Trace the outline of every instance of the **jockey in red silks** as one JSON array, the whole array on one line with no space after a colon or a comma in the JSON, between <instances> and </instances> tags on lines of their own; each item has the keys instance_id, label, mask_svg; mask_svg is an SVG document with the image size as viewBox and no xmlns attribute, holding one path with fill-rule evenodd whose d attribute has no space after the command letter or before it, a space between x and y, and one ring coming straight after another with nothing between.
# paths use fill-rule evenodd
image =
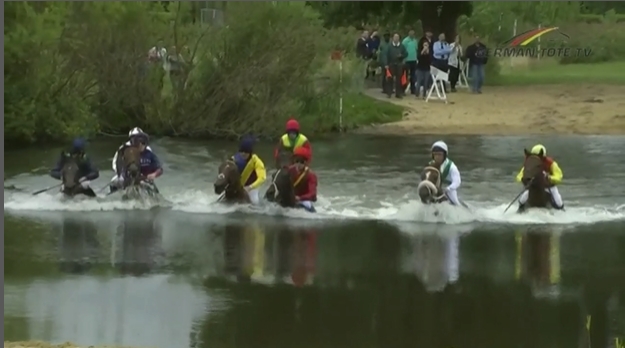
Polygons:
<instances>
[{"instance_id":1,"label":"jockey in red silks","mask_svg":"<svg viewBox=\"0 0 625 348\"><path fill-rule=\"evenodd\" d=\"M299 147L294 150L293 165L289 167L289 171L294 183L294 188L297 204L309 212L316 212L313 204L317 199L317 185L318 181L316 175L308 165L310 162L311 155L309 149L304 147Z\"/></svg>"},{"instance_id":2,"label":"jockey in red silks","mask_svg":"<svg viewBox=\"0 0 625 348\"><path fill-rule=\"evenodd\" d=\"M276 168L279 166L277 165L280 152L285 150L293 153L294 150L301 147L307 148L312 156L312 148L309 140L305 135L300 133L300 126L298 121L292 118L287 121L286 126L286 132L280 139L275 149L274 154L274 158L276 162Z\"/></svg>"}]
</instances>

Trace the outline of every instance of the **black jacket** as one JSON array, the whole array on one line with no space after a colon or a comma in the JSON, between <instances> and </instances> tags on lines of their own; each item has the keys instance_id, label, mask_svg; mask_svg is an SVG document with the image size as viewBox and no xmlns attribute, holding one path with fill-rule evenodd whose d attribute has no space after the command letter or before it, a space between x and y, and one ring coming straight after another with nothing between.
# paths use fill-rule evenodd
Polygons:
<instances>
[{"instance_id":1,"label":"black jacket","mask_svg":"<svg viewBox=\"0 0 625 348\"><path fill-rule=\"evenodd\" d=\"M488 48L484 44L480 43L475 43L468 46L466 49L465 53L470 65L485 65L488 60Z\"/></svg>"}]
</instances>

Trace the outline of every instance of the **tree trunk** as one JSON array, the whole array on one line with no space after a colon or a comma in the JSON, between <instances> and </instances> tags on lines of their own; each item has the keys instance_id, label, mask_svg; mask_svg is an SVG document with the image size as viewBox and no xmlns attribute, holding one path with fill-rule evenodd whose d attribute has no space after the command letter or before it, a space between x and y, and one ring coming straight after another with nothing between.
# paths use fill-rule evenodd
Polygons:
<instances>
[{"instance_id":1,"label":"tree trunk","mask_svg":"<svg viewBox=\"0 0 625 348\"><path fill-rule=\"evenodd\" d=\"M467 10L467 5L459 1L421 1L421 19L423 31L431 30L436 40L440 33L445 33L448 42L452 42L457 34L457 18ZM438 11L440 6L440 16Z\"/></svg>"}]
</instances>

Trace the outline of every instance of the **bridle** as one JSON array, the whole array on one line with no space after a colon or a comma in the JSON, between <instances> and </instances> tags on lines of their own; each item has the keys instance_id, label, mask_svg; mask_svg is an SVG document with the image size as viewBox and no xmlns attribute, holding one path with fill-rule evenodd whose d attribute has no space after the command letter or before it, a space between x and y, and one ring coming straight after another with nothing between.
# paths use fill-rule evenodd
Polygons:
<instances>
[{"instance_id":1,"label":"bridle","mask_svg":"<svg viewBox=\"0 0 625 348\"><path fill-rule=\"evenodd\" d=\"M441 179L440 172L436 167L428 166L424 168L425 175L425 179L418 184L417 189L418 191L421 187L425 187L428 191L430 195L434 200L438 200L446 196L443 194L436 196L439 190L441 183ZM439 174L435 184L429 180L430 173L434 171Z\"/></svg>"},{"instance_id":2,"label":"bridle","mask_svg":"<svg viewBox=\"0 0 625 348\"><path fill-rule=\"evenodd\" d=\"M232 165L237 165L232 161L228 160L220 173L218 174L217 178L218 180L222 180L226 178L225 174L223 173L227 170L233 170L229 167ZM226 196L227 191L230 186L230 180L228 180L225 185L223 193L220 196L217 201L219 202L223 200Z\"/></svg>"}]
</instances>

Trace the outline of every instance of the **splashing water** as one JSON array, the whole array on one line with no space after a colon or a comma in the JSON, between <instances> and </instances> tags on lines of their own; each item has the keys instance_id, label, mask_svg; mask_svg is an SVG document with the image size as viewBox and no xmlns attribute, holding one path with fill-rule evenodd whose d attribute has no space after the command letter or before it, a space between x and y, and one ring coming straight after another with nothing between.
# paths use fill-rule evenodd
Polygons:
<instances>
[{"instance_id":1,"label":"splashing water","mask_svg":"<svg viewBox=\"0 0 625 348\"><path fill-rule=\"evenodd\" d=\"M395 202L383 201L376 204L369 202L363 197L350 196L328 197L321 197L316 204L317 214L311 214L302 210L286 209L265 203L259 206L239 205L226 205L217 203L217 196L205 191L190 190L176 193L163 194L167 201L156 202L122 201L118 197L112 196L104 198L92 199L81 198L72 200L61 199L59 194L49 192L34 197L29 193L5 191L5 210L12 211L101 211L128 210L146 210L158 207L194 214L222 214L241 213L285 216L301 219L374 219L390 221L450 224L464 224L477 222L523 224L582 224L606 221L625 220L625 205L608 207L597 205L589 207L579 206L569 206L563 211L530 210L524 214L517 214L515 205L504 214L507 205L495 202L486 203L480 202L467 202L470 208L456 207L444 204L426 206L415 200L405 199Z\"/></svg>"}]
</instances>

